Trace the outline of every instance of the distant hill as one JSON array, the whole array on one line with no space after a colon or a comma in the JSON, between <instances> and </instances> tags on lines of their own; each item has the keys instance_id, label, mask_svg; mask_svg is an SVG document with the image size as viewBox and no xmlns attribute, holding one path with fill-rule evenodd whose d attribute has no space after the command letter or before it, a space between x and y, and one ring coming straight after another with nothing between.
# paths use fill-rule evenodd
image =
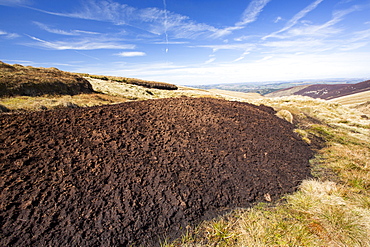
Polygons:
<instances>
[{"instance_id":1,"label":"distant hill","mask_svg":"<svg viewBox=\"0 0 370 247\"><path fill-rule=\"evenodd\" d=\"M265 95L267 97L277 97L295 95L309 96L309 97L329 100L345 96L363 92L370 91L370 80L369 80L354 84L322 84L308 85L293 87L288 88L276 91Z\"/></svg>"},{"instance_id":2,"label":"distant hill","mask_svg":"<svg viewBox=\"0 0 370 247\"><path fill-rule=\"evenodd\" d=\"M354 78L334 78L332 79L310 80L281 81L260 82L240 83L225 83L221 84L199 85L192 85L192 87L209 90L212 89L218 89L223 90L240 92L247 93L257 93L262 95L266 95L270 93L278 91L283 89L292 88L296 91L300 90L300 86L303 88L310 85L319 84L333 85L336 84L346 84L346 85L358 83L364 81L364 79ZM285 95L292 95L290 92Z\"/></svg>"},{"instance_id":3,"label":"distant hill","mask_svg":"<svg viewBox=\"0 0 370 247\"><path fill-rule=\"evenodd\" d=\"M330 101L339 103L343 105L356 105L361 104L365 102L370 102L370 90L367 91L358 93L357 93L340 97L332 99Z\"/></svg>"}]
</instances>

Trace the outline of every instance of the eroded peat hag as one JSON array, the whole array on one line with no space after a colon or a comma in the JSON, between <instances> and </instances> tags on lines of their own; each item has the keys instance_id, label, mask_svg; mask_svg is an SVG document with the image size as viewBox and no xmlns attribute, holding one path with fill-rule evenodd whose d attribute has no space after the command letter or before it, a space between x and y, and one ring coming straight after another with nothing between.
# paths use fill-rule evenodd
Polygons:
<instances>
[{"instance_id":1,"label":"eroded peat hag","mask_svg":"<svg viewBox=\"0 0 370 247\"><path fill-rule=\"evenodd\" d=\"M307 144L297 137L291 124L275 116L272 108L245 103L205 98L184 98L179 98L130 102L116 105L73 109L63 109L25 114L2 115L0 119L0 185L1 191L0 220L1 230L0 245L33 246L49 245L64 246L122 246L133 245L154 246L159 244L158 236L175 238L190 224L195 223L206 216L214 216L226 209L249 206L253 202L265 200L266 195L273 200L283 194L294 191L302 180L310 177L309 160L313 155Z\"/></svg>"}]
</instances>

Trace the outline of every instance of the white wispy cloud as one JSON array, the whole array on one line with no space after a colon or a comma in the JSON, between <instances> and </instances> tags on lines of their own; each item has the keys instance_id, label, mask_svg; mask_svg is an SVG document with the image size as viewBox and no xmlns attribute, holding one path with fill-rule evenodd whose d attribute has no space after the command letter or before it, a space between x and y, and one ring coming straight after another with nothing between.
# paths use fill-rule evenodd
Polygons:
<instances>
[{"instance_id":1,"label":"white wispy cloud","mask_svg":"<svg viewBox=\"0 0 370 247\"><path fill-rule=\"evenodd\" d=\"M139 31L140 30L156 36L164 35L168 38L175 39L196 39L201 37L208 38L219 38L231 34L235 31L243 28L248 24L254 22L270 0L252 0L243 13L239 22L232 26L224 28L219 28L203 23L197 22L186 16L163 9L155 8L138 8L112 1L85 0L79 11L68 13L62 13L47 11L31 7L27 8L53 15L66 17L110 22L116 25L126 25L134 28ZM43 26L42 28L51 32L67 35L73 35L74 31L66 31Z\"/></svg>"},{"instance_id":2,"label":"white wispy cloud","mask_svg":"<svg viewBox=\"0 0 370 247\"><path fill-rule=\"evenodd\" d=\"M282 17L278 16L274 21L274 23L277 23L281 21L282 19Z\"/></svg>"},{"instance_id":3,"label":"white wispy cloud","mask_svg":"<svg viewBox=\"0 0 370 247\"><path fill-rule=\"evenodd\" d=\"M215 58L211 58L205 62L205 64L209 64L215 61L217 59Z\"/></svg>"},{"instance_id":4,"label":"white wispy cloud","mask_svg":"<svg viewBox=\"0 0 370 247\"><path fill-rule=\"evenodd\" d=\"M370 42L370 29L366 29L366 30L359 31L352 33L352 41L356 41L365 40L369 42Z\"/></svg>"},{"instance_id":5,"label":"white wispy cloud","mask_svg":"<svg viewBox=\"0 0 370 247\"><path fill-rule=\"evenodd\" d=\"M112 1L106 1L88 0L83 2L82 8L78 11L70 13L62 13L46 11L30 7L29 8L34 10L53 15L66 17L110 22L116 25L126 25L156 36L164 35L166 30L170 38L181 38L194 39L200 36L210 36L220 30L204 23L199 23L192 20L187 16L181 15L170 11L157 8L136 8L126 4L122 4Z\"/></svg>"},{"instance_id":6,"label":"white wispy cloud","mask_svg":"<svg viewBox=\"0 0 370 247\"><path fill-rule=\"evenodd\" d=\"M242 15L241 19L237 24L236 22L236 26L243 26L253 22L256 21L257 18L260 13L263 9L271 0L252 0Z\"/></svg>"},{"instance_id":7,"label":"white wispy cloud","mask_svg":"<svg viewBox=\"0 0 370 247\"><path fill-rule=\"evenodd\" d=\"M351 43L342 45L342 46L338 49L342 51L346 51L355 50L359 48L364 47L369 44L367 43L369 42L354 42L356 43Z\"/></svg>"},{"instance_id":8,"label":"white wispy cloud","mask_svg":"<svg viewBox=\"0 0 370 247\"><path fill-rule=\"evenodd\" d=\"M28 4L29 2L29 0L0 0L0 5L11 6L17 5L21 5Z\"/></svg>"},{"instance_id":9,"label":"white wispy cloud","mask_svg":"<svg viewBox=\"0 0 370 247\"><path fill-rule=\"evenodd\" d=\"M355 50L359 48L364 47L370 44L370 29L366 29L366 30L359 31L351 33L351 38L344 40L340 40L342 41L339 49L342 51L346 51ZM339 43L341 42L339 41L338 41Z\"/></svg>"},{"instance_id":10,"label":"white wispy cloud","mask_svg":"<svg viewBox=\"0 0 370 247\"><path fill-rule=\"evenodd\" d=\"M2 61L6 63L10 63L8 64L14 63L26 65L30 65L34 63L34 62L27 60L20 60L8 59L0 58L0 61Z\"/></svg>"},{"instance_id":11,"label":"white wispy cloud","mask_svg":"<svg viewBox=\"0 0 370 247\"><path fill-rule=\"evenodd\" d=\"M104 40L100 40L98 41L94 39L83 39L75 41L56 41L50 42L52 41L46 41L33 36L27 35L33 40L37 42L29 44L30 45L37 46L50 49L59 50L85 50L108 49L135 49L136 46L132 44L122 44L116 41Z\"/></svg>"},{"instance_id":12,"label":"white wispy cloud","mask_svg":"<svg viewBox=\"0 0 370 247\"><path fill-rule=\"evenodd\" d=\"M216 52L220 50L247 50L249 51L256 47L256 45L255 44L251 44L247 43L243 44L238 43L236 44L230 44L212 45L204 45L194 46L197 47L209 48L213 50L213 52Z\"/></svg>"},{"instance_id":13,"label":"white wispy cloud","mask_svg":"<svg viewBox=\"0 0 370 247\"><path fill-rule=\"evenodd\" d=\"M247 56L245 55L251 54L249 53L257 47L257 45L256 44L244 43L237 43L235 44L231 44L211 45L205 45L195 46L198 47L209 48L213 50L213 54L214 53L221 50L232 50L243 51L243 53L237 58L233 61L231 62L236 62L242 60ZM216 60L213 57L207 61L206 64L210 63Z\"/></svg>"},{"instance_id":14,"label":"white wispy cloud","mask_svg":"<svg viewBox=\"0 0 370 247\"><path fill-rule=\"evenodd\" d=\"M135 57L142 56L146 56L146 53L144 52L140 52L134 51L132 52L123 52L116 54L116 55L124 57Z\"/></svg>"},{"instance_id":15,"label":"white wispy cloud","mask_svg":"<svg viewBox=\"0 0 370 247\"><path fill-rule=\"evenodd\" d=\"M348 14L358 9L358 7L334 12L331 20L321 25L312 25L291 29L287 32L278 36L281 40L269 41L270 42L265 41L260 44L264 47L272 48L274 52L290 53L294 52L313 53L331 50L348 51L355 50L370 44L370 29L366 29L361 31L351 32L344 32L347 30L334 27L339 22Z\"/></svg>"},{"instance_id":16,"label":"white wispy cloud","mask_svg":"<svg viewBox=\"0 0 370 247\"><path fill-rule=\"evenodd\" d=\"M53 28L48 25L45 24L40 22L34 21L33 23L39 27L39 28L48 32L51 33L57 34L70 36L85 35L93 35L100 34L97 32L88 31L78 30L71 30L67 31L60 29Z\"/></svg>"},{"instance_id":17,"label":"white wispy cloud","mask_svg":"<svg viewBox=\"0 0 370 247\"><path fill-rule=\"evenodd\" d=\"M242 60L246 58L245 57L249 54L251 53L249 52L251 51L247 50L245 52L240 55L240 57L239 57L232 62L237 62Z\"/></svg>"},{"instance_id":18,"label":"white wispy cloud","mask_svg":"<svg viewBox=\"0 0 370 247\"><path fill-rule=\"evenodd\" d=\"M342 29L334 27L331 25L324 24L322 25L312 25L295 28L290 29L286 34L277 35L274 37L283 38L291 38L297 36L319 37L326 37L334 35L339 33L343 31Z\"/></svg>"},{"instance_id":19,"label":"white wispy cloud","mask_svg":"<svg viewBox=\"0 0 370 247\"><path fill-rule=\"evenodd\" d=\"M263 9L271 0L252 0L241 16L240 21L233 26L223 28L219 28L203 23L197 22L186 16L163 9L155 8L138 8L112 1L106 1L88 0L83 2L82 8L78 11L70 13L63 13L51 12L33 8L32 9L53 15L75 18L93 20L113 22L116 25L126 25L146 32L157 36L164 35L173 39L195 39L200 37L209 38L219 38L231 34L235 31L243 28L248 24L254 22ZM49 30L59 32L64 30ZM64 31L67 35L69 31Z\"/></svg>"},{"instance_id":20,"label":"white wispy cloud","mask_svg":"<svg viewBox=\"0 0 370 247\"><path fill-rule=\"evenodd\" d=\"M333 16L331 20L327 22L327 25L333 25L343 20L344 17L349 14L356 11L360 11L367 7L357 5L353 5L353 6L347 9L339 10L337 10L333 12Z\"/></svg>"},{"instance_id":21,"label":"white wispy cloud","mask_svg":"<svg viewBox=\"0 0 370 247\"><path fill-rule=\"evenodd\" d=\"M16 33L11 33L1 30L0 31L0 37L5 37L7 39L12 39L20 37L20 35Z\"/></svg>"},{"instance_id":22,"label":"white wispy cloud","mask_svg":"<svg viewBox=\"0 0 370 247\"><path fill-rule=\"evenodd\" d=\"M213 34L210 36L213 37L218 38L229 35L233 33L233 31L239 30L245 28L242 26L231 26L233 27L228 27L221 29L214 30Z\"/></svg>"},{"instance_id":23,"label":"white wispy cloud","mask_svg":"<svg viewBox=\"0 0 370 247\"><path fill-rule=\"evenodd\" d=\"M162 80L165 73L166 75L166 71L170 71L177 70L186 69L187 66L180 65L176 65L170 62L160 63L143 63L137 64L125 62L115 62L111 67L107 68L103 68L100 66L97 68L85 68L81 70L81 72L92 73L98 69L100 70L102 74L117 75L126 75L127 77L142 78L140 79L154 80L154 79L162 76ZM161 81L160 79L156 81ZM170 82L170 80L167 81Z\"/></svg>"},{"instance_id":24,"label":"white wispy cloud","mask_svg":"<svg viewBox=\"0 0 370 247\"><path fill-rule=\"evenodd\" d=\"M344 19L344 17L356 11L359 11L363 9L361 6L355 5L347 9L333 11L332 16L330 20L320 25L313 25L310 21L300 22L304 25L298 26L293 28L292 26L287 24L284 28L280 30L262 38L264 40L269 37L273 37L283 39L289 39L293 38L297 36L316 37L320 37L322 38L334 36L339 34L344 31L342 27L335 26ZM310 9L309 7L305 12L312 9L312 5ZM302 17L302 14L298 15Z\"/></svg>"},{"instance_id":25,"label":"white wispy cloud","mask_svg":"<svg viewBox=\"0 0 370 247\"><path fill-rule=\"evenodd\" d=\"M72 36L77 34L76 33L72 31L66 31L58 29L56 29L52 28L45 24L38 22L34 21L33 23L36 25L40 28L48 32L56 34L64 35L68 35Z\"/></svg>"},{"instance_id":26,"label":"white wispy cloud","mask_svg":"<svg viewBox=\"0 0 370 247\"><path fill-rule=\"evenodd\" d=\"M322 46L323 44L320 40L316 39L301 39L297 40L288 40L267 42L263 43L263 46L271 47L276 48L284 48L301 47L305 47Z\"/></svg>"},{"instance_id":27,"label":"white wispy cloud","mask_svg":"<svg viewBox=\"0 0 370 247\"><path fill-rule=\"evenodd\" d=\"M238 22L233 26L228 27L221 29L217 29L213 30L213 34L210 36L217 38L229 35L233 33L234 31L239 30L245 28L245 26L251 23L256 21L258 16L263 10L264 8L271 0L252 0L244 11L241 17L239 22Z\"/></svg>"},{"instance_id":28,"label":"white wispy cloud","mask_svg":"<svg viewBox=\"0 0 370 247\"><path fill-rule=\"evenodd\" d=\"M259 35L244 35L236 38L234 38L234 41L242 42L243 41L255 39L260 39L261 36Z\"/></svg>"},{"instance_id":29,"label":"white wispy cloud","mask_svg":"<svg viewBox=\"0 0 370 247\"><path fill-rule=\"evenodd\" d=\"M278 34L282 32L286 31L296 25L298 21L304 17L310 12L314 10L323 0L317 0L313 2L308 6L293 16L293 18L289 20L285 26L281 29L271 34L264 37L262 38L265 39L270 37L274 37Z\"/></svg>"},{"instance_id":30,"label":"white wispy cloud","mask_svg":"<svg viewBox=\"0 0 370 247\"><path fill-rule=\"evenodd\" d=\"M90 31L78 30L73 30L72 32L80 34L86 34L93 35L100 34L102 33Z\"/></svg>"},{"instance_id":31,"label":"white wispy cloud","mask_svg":"<svg viewBox=\"0 0 370 247\"><path fill-rule=\"evenodd\" d=\"M157 42L153 42L153 44L159 44L164 45L162 44L172 45L176 45L189 44L189 41L167 41L169 42L163 41L155 41Z\"/></svg>"},{"instance_id":32,"label":"white wispy cloud","mask_svg":"<svg viewBox=\"0 0 370 247\"><path fill-rule=\"evenodd\" d=\"M281 40L263 43L262 46L264 47L266 53L271 52L275 54L283 54L312 53L316 53L335 49L340 45L336 42L330 41L326 41L319 39L309 38L304 39L290 40ZM266 50L266 48L270 48L270 50Z\"/></svg>"},{"instance_id":33,"label":"white wispy cloud","mask_svg":"<svg viewBox=\"0 0 370 247\"><path fill-rule=\"evenodd\" d=\"M351 77L355 78L368 76L368 65L370 61L370 52L364 52L359 53L351 52L343 52L341 53L319 54L304 54L298 55L294 54L266 55L255 61L240 61L236 63L210 63L206 64L202 63L182 66L178 66L170 63L154 64L129 64L121 65L106 71L103 73L122 75L129 77L139 78L157 81L171 82L183 85L200 84L206 84L242 82L276 81L287 80L310 79L316 79L346 77ZM88 73L87 69L81 70ZM91 69L92 74L94 69Z\"/></svg>"}]
</instances>

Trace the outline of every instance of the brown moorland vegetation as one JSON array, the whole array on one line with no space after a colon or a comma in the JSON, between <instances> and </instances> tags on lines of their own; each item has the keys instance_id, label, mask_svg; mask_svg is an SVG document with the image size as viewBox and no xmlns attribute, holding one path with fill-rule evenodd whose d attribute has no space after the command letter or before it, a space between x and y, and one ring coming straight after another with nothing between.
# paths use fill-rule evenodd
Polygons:
<instances>
[{"instance_id":1,"label":"brown moorland vegetation","mask_svg":"<svg viewBox=\"0 0 370 247\"><path fill-rule=\"evenodd\" d=\"M82 107L98 105L113 104L125 102L129 100L141 100L161 98L179 97L183 95L190 96L197 95L201 97L204 95L210 96L213 94L197 90L179 89L176 85L166 83L142 80L133 78L106 76L98 76L66 72L53 68L37 68L29 66L24 66L16 64L12 65L4 63L0 61L0 112L12 112L16 111L21 112L33 110L37 111L65 107Z\"/></svg>"},{"instance_id":2,"label":"brown moorland vegetation","mask_svg":"<svg viewBox=\"0 0 370 247\"><path fill-rule=\"evenodd\" d=\"M37 68L28 66L26 67L18 64L12 65L7 64L0 61L0 97L23 95L21 96L37 96L49 94L52 95L74 95L82 93L92 93L94 92L90 83L82 77L72 73L61 71L55 68Z\"/></svg>"},{"instance_id":3,"label":"brown moorland vegetation","mask_svg":"<svg viewBox=\"0 0 370 247\"><path fill-rule=\"evenodd\" d=\"M178 88L176 85L168 83L152 81L143 80L135 78L120 77L114 76L93 75L88 74L84 73L86 74L79 74L85 77L88 77L102 80L120 82L130 84L141 86L148 88L162 89L167 90L177 90Z\"/></svg>"},{"instance_id":4,"label":"brown moorland vegetation","mask_svg":"<svg viewBox=\"0 0 370 247\"><path fill-rule=\"evenodd\" d=\"M283 89L264 95L267 97L278 97L294 95L308 96L308 97L324 99L328 100L354 94L363 92L370 91L370 80L369 80L354 84L319 84L299 86Z\"/></svg>"}]
</instances>

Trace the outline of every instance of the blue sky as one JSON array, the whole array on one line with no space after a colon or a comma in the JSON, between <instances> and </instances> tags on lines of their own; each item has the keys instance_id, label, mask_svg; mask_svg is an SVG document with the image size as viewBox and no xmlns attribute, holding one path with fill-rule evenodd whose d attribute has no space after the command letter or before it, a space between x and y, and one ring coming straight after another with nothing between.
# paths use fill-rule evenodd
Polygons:
<instances>
[{"instance_id":1,"label":"blue sky","mask_svg":"<svg viewBox=\"0 0 370 247\"><path fill-rule=\"evenodd\" d=\"M181 85L314 79L339 78L370 78L370 0L160 0L65 0L61 1L39 0L0 0L0 60L11 64L15 63L40 67L56 67L63 70L88 73L131 77L173 83Z\"/></svg>"}]
</instances>

